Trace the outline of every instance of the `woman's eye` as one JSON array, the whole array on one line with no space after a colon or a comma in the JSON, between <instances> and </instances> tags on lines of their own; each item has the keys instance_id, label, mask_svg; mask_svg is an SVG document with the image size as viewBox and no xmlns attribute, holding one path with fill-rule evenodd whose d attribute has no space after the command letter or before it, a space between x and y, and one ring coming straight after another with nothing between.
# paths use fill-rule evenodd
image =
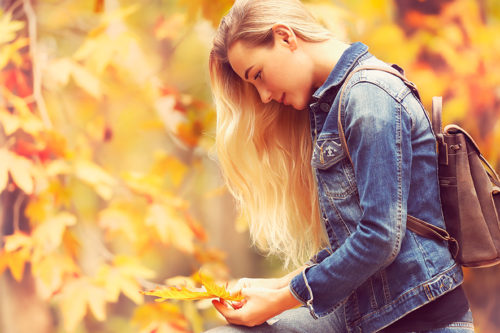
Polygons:
<instances>
[{"instance_id":1,"label":"woman's eye","mask_svg":"<svg viewBox=\"0 0 500 333\"><path fill-rule=\"evenodd\" d=\"M254 80L258 80L256 79L261 78L261 71L257 71L259 72L254 76Z\"/></svg>"}]
</instances>

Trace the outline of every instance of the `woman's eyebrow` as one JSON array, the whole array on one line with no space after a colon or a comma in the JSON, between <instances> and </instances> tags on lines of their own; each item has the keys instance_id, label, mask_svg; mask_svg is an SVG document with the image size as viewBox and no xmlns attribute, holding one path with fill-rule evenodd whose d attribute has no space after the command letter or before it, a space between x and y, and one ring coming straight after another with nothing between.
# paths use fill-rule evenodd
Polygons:
<instances>
[{"instance_id":1,"label":"woman's eyebrow","mask_svg":"<svg viewBox=\"0 0 500 333\"><path fill-rule=\"evenodd\" d=\"M254 66L253 65L248 68L247 69L245 72L245 79L249 80L248 79L248 76L249 72Z\"/></svg>"}]
</instances>

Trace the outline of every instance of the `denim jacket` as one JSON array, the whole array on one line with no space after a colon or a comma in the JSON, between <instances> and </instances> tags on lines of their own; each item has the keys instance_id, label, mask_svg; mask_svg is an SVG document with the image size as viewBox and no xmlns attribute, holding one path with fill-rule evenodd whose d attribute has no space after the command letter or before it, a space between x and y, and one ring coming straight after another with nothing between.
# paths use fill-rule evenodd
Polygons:
<instances>
[{"instance_id":1,"label":"denim jacket","mask_svg":"<svg viewBox=\"0 0 500 333\"><path fill-rule=\"evenodd\" d=\"M329 237L330 247L322 250L313 259L313 263L292 279L289 286L294 296L309 308L313 317L318 318L327 315L343 304L348 332L375 332L387 326L411 311L420 307L460 285L463 280L462 268L452 259L446 243L419 236L406 228L407 214L444 228L438 185L436 143L427 114L414 92L399 78L386 72L374 70L362 70L354 74L348 82L344 82L351 70L360 65L387 65L370 54L364 44L358 42L351 45L343 54L325 82L312 96L309 112L314 147L311 162L317 183L320 213ZM348 148L352 159L352 165L340 143L338 128L339 88L346 86L340 110Z\"/></svg>"}]
</instances>

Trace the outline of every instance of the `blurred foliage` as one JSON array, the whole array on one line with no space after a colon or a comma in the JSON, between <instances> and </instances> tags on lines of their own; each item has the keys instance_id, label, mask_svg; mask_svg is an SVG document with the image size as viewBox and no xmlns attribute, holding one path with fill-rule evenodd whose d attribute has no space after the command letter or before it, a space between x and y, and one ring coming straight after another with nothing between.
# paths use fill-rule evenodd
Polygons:
<instances>
[{"instance_id":1,"label":"blurred foliage","mask_svg":"<svg viewBox=\"0 0 500 333\"><path fill-rule=\"evenodd\" d=\"M208 76L208 54L215 26L232 4L231 0L158 1L106 0L47 0L32 2L3 0L0 15L0 190L2 194L0 260L0 277L9 274L19 285L32 278L37 295L50 309L49 332L199 332L218 319L207 301L158 303L146 301L139 291L163 283L168 274L189 275L201 269L220 281L228 278L228 269L224 263L225 253L208 246L205 217L197 214L194 208L199 200L225 192L207 168L215 121ZM333 0L309 0L305 5L342 40L362 40L380 59L398 64L406 69L407 76L419 86L424 105L429 109L432 95L444 96L443 123L457 122L473 134L487 159L499 166L500 116L500 40L496 35L500 29L500 4L493 0ZM499 331L500 325L494 318L499 308L500 282L497 268L484 272L466 271L477 331L483 332ZM172 265L185 267L180 273Z\"/></svg>"}]
</instances>

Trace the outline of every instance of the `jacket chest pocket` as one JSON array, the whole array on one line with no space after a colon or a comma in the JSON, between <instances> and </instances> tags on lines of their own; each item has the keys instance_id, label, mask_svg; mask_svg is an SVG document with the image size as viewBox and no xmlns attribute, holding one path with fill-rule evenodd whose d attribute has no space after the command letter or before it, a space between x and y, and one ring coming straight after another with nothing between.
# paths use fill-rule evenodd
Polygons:
<instances>
[{"instance_id":1,"label":"jacket chest pocket","mask_svg":"<svg viewBox=\"0 0 500 333\"><path fill-rule=\"evenodd\" d=\"M352 168L342 147L340 141L338 134L328 134L324 135L320 134L314 147L311 162L312 166L316 171L318 183L331 198L344 198L350 195L356 191L356 184L354 174Z\"/></svg>"}]
</instances>

